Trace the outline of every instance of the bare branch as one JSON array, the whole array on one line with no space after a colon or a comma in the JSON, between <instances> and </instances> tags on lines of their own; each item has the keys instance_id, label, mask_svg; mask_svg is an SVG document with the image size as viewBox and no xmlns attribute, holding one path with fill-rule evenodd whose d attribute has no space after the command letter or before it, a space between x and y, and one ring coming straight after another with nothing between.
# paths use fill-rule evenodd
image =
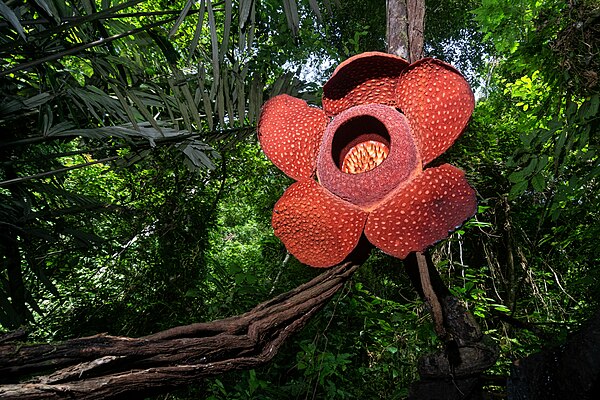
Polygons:
<instances>
[{"instance_id":1,"label":"bare branch","mask_svg":"<svg viewBox=\"0 0 600 400\"><path fill-rule=\"evenodd\" d=\"M178 327L141 338L116 337L104 334L70 340L60 344L25 345L21 343L0 343L0 383L0 399L50 399L69 398L102 399L162 392L180 386L196 382L201 378L233 370L254 368L271 360L288 337L302 328L311 317L321 309L355 272L358 266L347 263L332 268L307 283L262 304L242 315L221 320Z\"/></svg>"}]
</instances>

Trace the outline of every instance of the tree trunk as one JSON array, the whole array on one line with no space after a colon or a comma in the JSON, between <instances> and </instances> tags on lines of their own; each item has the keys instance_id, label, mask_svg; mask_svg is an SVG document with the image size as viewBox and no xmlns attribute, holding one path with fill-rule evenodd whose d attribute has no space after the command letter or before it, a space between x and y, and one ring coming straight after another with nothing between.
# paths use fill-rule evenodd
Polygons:
<instances>
[{"instance_id":1,"label":"tree trunk","mask_svg":"<svg viewBox=\"0 0 600 400\"><path fill-rule=\"evenodd\" d=\"M407 0L387 0L387 36L388 52L405 59L409 61L410 55L408 33L408 17Z\"/></svg>"},{"instance_id":2,"label":"tree trunk","mask_svg":"<svg viewBox=\"0 0 600 400\"><path fill-rule=\"evenodd\" d=\"M407 60L413 62L423 57L424 30L425 0L387 0L387 34L388 52L394 54Z\"/></svg>"},{"instance_id":3,"label":"tree trunk","mask_svg":"<svg viewBox=\"0 0 600 400\"><path fill-rule=\"evenodd\" d=\"M425 399L479 399L482 395L480 378L483 372L494 364L498 356L497 346L483 335L476 321L459 300L451 295L434 266L429 256L424 256L419 253L413 253L405 261L406 269L415 288L426 302L431 312L437 334L444 343L444 349L434 354L423 356L419 363L419 373L422 379L413 385L410 398L414 400ZM387 0L388 16L387 26L388 52L405 58L411 63L423 58L425 5L425 0Z\"/></svg>"},{"instance_id":4,"label":"tree trunk","mask_svg":"<svg viewBox=\"0 0 600 400\"><path fill-rule=\"evenodd\" d=\"M468 400L482 399L482 374L493 365L498 357L498 349L494 342L483 335L479 326L472 315L460 300L450 294L449 290L443 282L429 255L425 255L432 289L441 305L444 336L439 338L444 342L444 347L438 352L422 356L419 362L418 369L421 380L412 385L409 400L431 400L436 399L451 400L455 399ZM406 270L416 290L424 297L417 256L413 253L405 261ZM434 308L428 304L433 314Z\"/></svg>"}]
</instances>

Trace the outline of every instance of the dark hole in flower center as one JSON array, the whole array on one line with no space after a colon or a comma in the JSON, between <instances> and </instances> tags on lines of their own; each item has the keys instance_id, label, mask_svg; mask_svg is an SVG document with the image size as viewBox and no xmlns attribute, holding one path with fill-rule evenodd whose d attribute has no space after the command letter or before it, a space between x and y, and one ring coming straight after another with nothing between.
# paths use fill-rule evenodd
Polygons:
<instances>
[{"instance_id":1,"label":"dark hole in flower center","mask_svg":"<svg viewBox=\"0 0 600 400\"><path fill-rule=\"evenodd\" d=\"M348 120L341 125L335 133L332 143L332 156L338 168L345 173L354 174L364 173L377 167L385 160L389 153L390 145L390 136L384 124L375 117L368 115L362 115Z\"/></svg>"}]
</instances>

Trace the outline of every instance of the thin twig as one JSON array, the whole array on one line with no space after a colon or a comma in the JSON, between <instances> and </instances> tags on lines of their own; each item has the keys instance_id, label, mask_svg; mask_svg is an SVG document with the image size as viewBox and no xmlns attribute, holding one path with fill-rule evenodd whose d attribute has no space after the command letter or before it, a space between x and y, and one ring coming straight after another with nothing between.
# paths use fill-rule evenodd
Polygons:
<instances>
[{"instance_id":1,"label":"thin twig","mask_svg":"<svg viewBox=\"0 0 600 400\"><path fill-rule=\"evenodd\" d=\"M76 169L82 168L96 164L109 162L121 158L118 156L113 156L89 162L75 165L72 166L44 172L32 175L15 178L0 182L0 187L7 186L12 184L19 183L33 179L37 179L45 177L54 175Z\"/></svg>"}]
</instances>

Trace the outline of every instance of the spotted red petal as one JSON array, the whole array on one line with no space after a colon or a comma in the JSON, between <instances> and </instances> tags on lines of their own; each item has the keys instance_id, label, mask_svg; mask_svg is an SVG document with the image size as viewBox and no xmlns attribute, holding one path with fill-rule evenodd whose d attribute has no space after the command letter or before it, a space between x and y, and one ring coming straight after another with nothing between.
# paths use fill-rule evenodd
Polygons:
<instances>
[{"instance_id":1,"label":"spotted red petal","mask_svg":"<svg viewBox=\"0 0 600 400\"><path fill-rule=\"evenodd\" d=\"M326 126L329 120L323 110L308 105L305 101L286 95L279 95L266 102L262 109L258 125L258 137L262 148L267 157L288 176L296 180L310 177L314 174L318 149Z\"/></svg>"},{"instance_id":2,"label":"spotted red petal","mask_svg":"<svg viewBox=\"0 0 600 400\"><path fill-rule=\"evenodd\" d=\"M464 130L474 109L474 96L468 83L460 73L450 65L436 59L426 58L412 64L400 77L397 88L398 105L406 116L419 142L424 165L435 159L449 148Z\"/></svg>"},{"instance_id":3,"label":"spotted red petal","mask_svg":"<svg viewBox=\"0 0 600 400\"><path fill-rule=\"evenodd\" d=\"M423 250L434 243L447 237L449 232L454 230L475 213L477 206L475 193L466 180L463 171L449 164L445 164L439 167L427 169L421 174L403 186L378 208L369 215L365 229L366 236L371 243L390 255L403 259L411 252Z\"/></svg>"},{"instance_id":4,"label":"spotted red petal","mask_svg":"<svg viewBox=\"0 0 600 400\"><path fill-rule=\"evenodd\" d=\"M290 186L275 205L272 219L272 223L275 233L282 241L290 253L303 263L316 267L329 267L341 262L349 255L356 246L361 236L367 216L365 212L333 195L315 181L307 179L297 182Z\"/></svg>"},{"instance_id":5,"label":"spotted red petal","mask_svg":"<svg viewBox=\"0 0 600 400\"><path fill-rule=\"evenodd\" d=\"M355 105L377 103L392 106L396 106L396 98L395 91L398 78L402 72L409 65L407 61L394 55L378 52L367 52L352 57L343 62L337 67L332 76L324 86L322 104L327 115L335 115Z\"/></svg>"}]
</instances>

